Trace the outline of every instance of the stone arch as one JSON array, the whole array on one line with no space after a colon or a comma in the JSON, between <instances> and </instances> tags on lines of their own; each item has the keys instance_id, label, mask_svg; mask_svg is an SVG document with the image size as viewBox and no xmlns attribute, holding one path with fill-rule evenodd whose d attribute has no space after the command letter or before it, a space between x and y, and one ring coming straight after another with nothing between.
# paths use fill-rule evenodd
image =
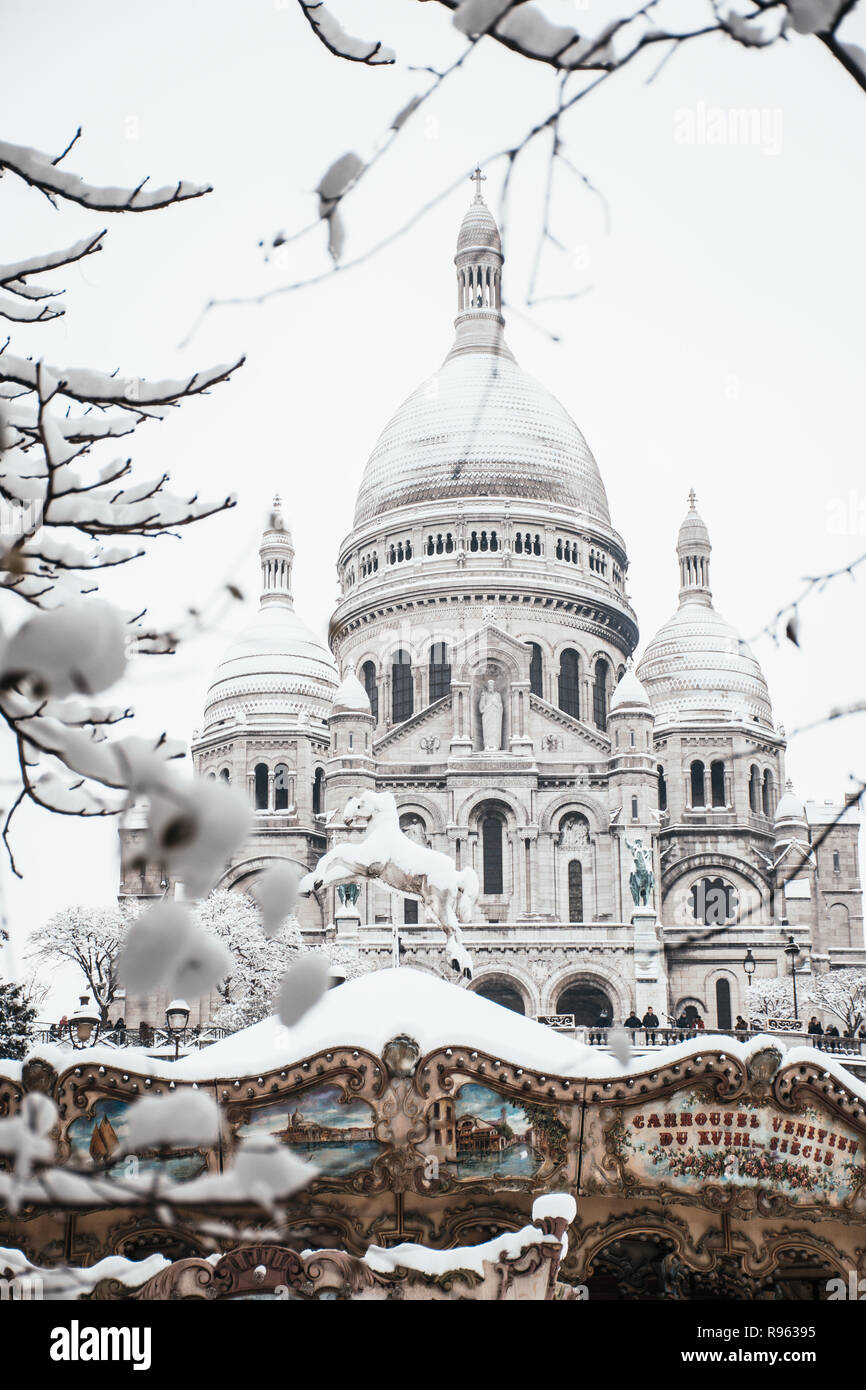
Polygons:
<instances>
[{"instance_id":1,"label":"stone arch","mask_svg":"<svg viewBox=\"0 0 866 1390\"><path fill-rule=\"evenodd\" d=\"M557 1002L564 989L573 984L583 984L600 988L610 999L614 1012L614 1020L621 1024L631 1011L631 994L621 975L612 968L589 959L585 964L577 967L574 964L564 967L548 980L542 994L542 1014L553 1014L557 1012Z\"/></svg>"},{"instance_id":2,"label":"stone arch","mask_svg":"<svg viewBox=\"0 0 866 1390\"><path fill-rule=\"evenodd\" d=\"M483 986L500 984L515 990L522 1000L524 1008L524 1016L533 1018L537 1011L537 995L530 979L521 971L510 965L506 968L492 965L478 969L469 987L473 993L479 993Z\"/></svg>"},{"instance_id":3,"label":"stone arch","mask_svg":"<svg viewBox=\"0 0 866 1390\"><path fill-rule=\"evenodd\" d=\"M726 967L717 967L706 974L704 985L704 995L710 1016L702 1015L708 1032L718 1027L732 1026L738 1013L745 1016L746 1007L743 989L735 971ZM718 1017L719 998L717 988L719 981L725 981L728 986L731 1021L729 1025L721 1024Z\"/></svg>"},{"instance_id":4,"label":"stone arch","mask_svg":"<svg viewBox=\"0 0 866 1390\"><path fill-rule=\"evenodd\" d=\"M539 830L545 833L557 832L563 815L572 812L586 817L590 824L590 831L593 836L600 836L609 826L609 814L599 801L581 791L570 790L557 795L545 808L539 816Z\"/></svg>"},{"instance_id":5,"label":"stone arch","mask_svg":"<svg viewBox=\"0 0 866 1390\"><path fill-rule=\"evenodd\" d=\"M691 880L701 877L721 877L731 880L740 893L737 921L740 926L770 920L771 896L767 881L759 870L739 859L727 854L694 854L672 866L668 875L663 876L662 889L662 918L670 925L690 925L694 923L691 907ZM754 889L757 904L751 905L742 890L744 887Z\"/></svg>"},{"instance_id":6,"label":"stone arch","mask_svg":"<svg viewBox=\"0 0 866 1390\"><path fill-rule=\"evenodd\" d=\"M433 834L444 834L446 830L446 824L445 817L440 807L430 798L419 795L414 791L405 800L397 797L397 808L399 817L414 815L421 817L427 825L428 831Z\"/></svg>"},{"instance_id":7,"label":"stone arch","mask_svg":"<svg viewBox=\"0 0 866 1390\"><path fill-rule=\"evenodd\" d=\"M507 818L509 830L514 830L519 824L528 824L530 819L528 809L514 792L495 786L480 790L476 789L469 794L458 809L456 819L458 825L476 829L479 809L485 803L500 803L510 814Z\"/></svg>"},{"instance_id":8,"label":"stone arch","mask_svg":"<svg viewBox=\"0 0 866 1390\"><path fill-rule=\"evenodd\" d=\"M476 644L470 643L470 649L462 652L458 672L452 665L452 681L471 684L477 679L483 679L485 667L499 667L508 682L524 682L528 677L529 651L527 647L525 665L518 661L516 654L503 645L499 646L489 640Z\"/></svg>"}]
</instances>

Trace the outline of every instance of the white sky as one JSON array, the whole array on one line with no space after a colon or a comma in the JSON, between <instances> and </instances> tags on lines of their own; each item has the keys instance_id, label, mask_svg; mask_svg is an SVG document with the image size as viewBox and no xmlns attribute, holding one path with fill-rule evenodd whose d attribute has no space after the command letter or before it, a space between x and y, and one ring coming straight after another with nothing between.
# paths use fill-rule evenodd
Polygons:
<instances>
[{"instance_id":1,"label":"white sky","mask_svg":"<svg viewBox=\"0 0 866 1390\"><path fill-rule=\"evenodd\" d=\"M247 364L231 384L134 436L138 476L169 468L176 488L240 496L237 510L153 547L150 557L109 578L102 591L169 623L232 579L256 600L258 532L272 492L280 490L294 531L296 607L324 635L336 592L335 563L366 457L394 408L440 362L451 342L454 237L472 192L468 182L393 246L361 268L259 307L221 309L209 315L188 347L178 347L208 297L252 293L327 268L323 233L286 250L282 265L264 265L257 241L312 220L314 187L330 161L351 147L368 156L395 113L429 80L404 65L447 62L461 45L440 5L380 0L335 7L350 27L395 45L402 66L379 70L338 62L317 43L292 1L158 0L150 5L7 0L3 20L2 137L59 153L79 123L85 131L67 166L96 182L209 180L216 192L192 205L110 220L106 250L66 274L68 317L53 326L15 330L15 347L51 361L154 376L178 375L246 352ZM814 39L796 38L759 53L713 39L679 53L647 87L657 54L616 77L572 113L563 129L570 157L606 196L610 231L600 201L560 174L553 230L574 254L546 253L541 293L588 292L534 312L563 339L558 345L512 314L507 337L519 361L559 397L585 433L606 482L613 520L630 552L629 588L645 642L676 606L675 534L693 484L713 541L715 604L750 639L800 587L801 576L844 565L866 547L863 422L866 97ZM363 250L475 162L510 144L552 107L553 77L488 44L420 115L347 204L349 256ZM842 579L803 610L802 649L756 642L777 715L789 731L863 694L863 572L859 584ZM70 901L111 902L118 877L113 825L59 820L27 811L18 819L14 845L26 881L5 884L18 964L27 931ZM200 722L207 678L240 612L169 660L138 661L122 698L136 703L139 728L187 737ZM866 775L863 716L793 740L788 768L802 797L840 798L852 774ZM69 243L106 222L75 208L54 212L40 195L6 178L1 189L3 260ZM505 294L521 305L540 223L545 150L540 145L518 163L508 221ZM682 144L674 137L688 111L698 124L711 108L760 110L767 138L755 145ZM609 6L550 4L552 16L597 20ZM503 164L489 168L485 190L495 211ZM53 998L65 1007L73 983L59 976ZM848 35L866 46L863 20Z\"/></svg>"}]
</instances>

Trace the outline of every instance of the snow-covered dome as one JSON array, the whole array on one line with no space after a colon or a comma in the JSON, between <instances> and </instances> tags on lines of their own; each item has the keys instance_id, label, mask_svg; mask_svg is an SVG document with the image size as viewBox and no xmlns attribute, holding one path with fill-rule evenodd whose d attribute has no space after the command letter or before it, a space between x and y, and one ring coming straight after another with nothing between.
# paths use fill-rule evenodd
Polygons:
<instances>
[{"instance_id":1,"label":"snow-covered dome","mask_svg":"<svg viewBox=\"0 0 866 1390\"><path fill-rule=\"evenodd\" d=\"M790 778L786 784L786 789L777 806L774 819L776 824L786 821L794 821L806 823L807 819L804 804L794 791Z\"/></svg>"},{"instance_id":2,"label":"snow-covered dome","mask_svg":"<svg viewBox=\"0 0 866 1390\"><path fill-rule=\"evenodd\" d=\"M501 253L501 242L499 230L495 220L479 193L465 215L458 234L457 245L457 254L472 248L492 248ZM476 171L480 183L480 171Z\"/></svg>"},{"instance_id":3,"label":"snow-covered dome","mask_svg":"<svg viewBox=\"0 0 866 1390\"><path fill-rule=\"evenodd\" d=\"M607 497L597 464L581 432L558 400L511 359L493 352L467 352L447 359L440 369L411 394L386 425L366 465L356 503L355 526L396 508L433 500L496 496L538 500L572 508L610 525Z\"/></svg>"},{"instance_id":4,"label":"snow-covered dome","mask_svg":"<svg viewBox=\"0 0 866 1390\"><path fill-rule=\"evenodd\" d=\"M635 672L630 660L628 665L611 698L609 709L609 713L623 712L632 709L650 710L651 704L648 694Z\"/></svg>"},{"instance_id":5,"label":"snow-covered dome","mask_svg":"<svg viewBox=\"0 0 866 1390\"><path fill-rule=\"evenodd\" d=\"M370 699L364 687L357 676L354 662L349 662L342 680L334 695L332 713L358 713L372 715Z\"/></svg>"},{"instance_id":6,"label":"snow-covered dome","mask_svg":"<svg viewBox=\"0 0 866 1390\"><path fill-rule=\"evenodd\" d=\"M681 579L679 608L648 643L636 671L650 698L656 718L682 722L738 719L774 727L768 688L761 668L748 645L713 606L709 575L711 548L707 528L695 509L694 493L690 494L690 511L680 528L677 545Z\"/></svg>"},{"instance_id":7,"label":"snow-covered dome","mask_svg":"<svg viewBox=\"0 0 866 1390\"><path fill-rule=\"evenodd\" d=\"M322 720L328 715L338 682L335 663L325 643L301 620L294 608L291 591L291 575L294 547L277 501L261 542L262 590L259 610L250 624L232 641L217 667L206 697L204 725L206 731L225 721L243 720L268 724L300 716Z\"/></svg>"},{"instance_id":8,"label":"snow-covered dome","mask_svg":"<svg viewBox=\"0 0 866 1390\"><path fill-rule=\"evenodd\" d=\"M436 500L488 497L532 499L572 509L610 526L608 502L597 464L579 428L553 394L517 365L504 339L501 306L502 250L496 222L478 193L463 221L458 238L456 257L458 308L455 342L442 367L403 402L382 432L368 460L358 492L354 523L356 527L395 509Z\"/></svg>"}]
</instances>

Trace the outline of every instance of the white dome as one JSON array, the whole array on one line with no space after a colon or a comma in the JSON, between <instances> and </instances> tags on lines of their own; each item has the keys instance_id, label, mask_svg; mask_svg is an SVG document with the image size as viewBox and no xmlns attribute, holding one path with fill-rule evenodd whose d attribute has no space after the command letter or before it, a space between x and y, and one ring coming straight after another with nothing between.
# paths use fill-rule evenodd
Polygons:
<instances>
[{"instance_id":1,"label":"white dome","mask_svg":"<svg viewBox=\"0 0 866 1390\"><path fill-rule=\"evenodd\" d=\"M557 399L502 351L469 351L450 356L439 370L411 394L387 424L368 460L357 497L355 527L394 508L435 500L484 497L527 498L574 509L607 525L611 524L604 486L595 460L581 432Z\"/></svg>"},{"instance_id":2,"label":"white dome","mask_svg":"<svg viewBox=\"0 0 866 1390\"><path fill-rule=\"evenodd\" d=\"M666 718L678 723L700 719L745 719L772 728L772 712L767 685L759 664L747 644L707 601L686 600L649 642L637 668L637 674L646 689L657 719Z\"/></svg>"},{"instance_id":3,"label":"white dome","mask_svg":"<svg viewBox=\"0 0 866 1390\"><path fill-rule=\"evenodd\" d=\"M231 643L216 669L205 702L204 726L206 731L222 723L241 721L271 725L287 718L325 720L338 682L335 662L324 642L307 627L294 610L291 585L294 550L292 538L283 518L280 501L277 497L259 549L262 578L260 609L252 621Z\"/></svg>"},{"instance_id":4,"label":"white dome","mask_svg":"<svg viewBox=\"0 0 866 1390\"><path fill-rule=\"evenodd\" d=\"M774 819L776 823L784 821L796 821L806 823L807 819L804 804L795 793L790 779L786 786L786 790L780 799L776 810Z\"/></svg>"},{"instance_id":5,"label":"white dome","mask_svg":"<svg viewBox=\"0 0 866 1390\"><path fill-rule=\"evenodd\" d=\"M649 710L652 705L646 690L637 676L630 663L615 689L610 702L609 713L637 708L645 710Z\"/></svg>"},{"instance_id":6,"label":"white dome","mask_svg":"<svg viewBox=\"0 0 866 1390\"><path fill-rule=\"evenodd\" d=\"M333 698L333 713L359 713L368 715L372 714L369 696L355 673L355 662L349 662L344 676Z\"/></svg>"},{"instance_id":7,"label":"white dome","mask_svg":"<svg viewBox=\"0 0 866 1390\"><path fill-rule=\"evenodd\" d=\"M284 718L304 712L323 720L330 710L334 692L338 683L335 663L325 644L303 623L292 607L274 604L263 606L252 621L231 644L217 667L207 695L204 721L206 729L226 719Z\"/></svg>"}]
</instances>

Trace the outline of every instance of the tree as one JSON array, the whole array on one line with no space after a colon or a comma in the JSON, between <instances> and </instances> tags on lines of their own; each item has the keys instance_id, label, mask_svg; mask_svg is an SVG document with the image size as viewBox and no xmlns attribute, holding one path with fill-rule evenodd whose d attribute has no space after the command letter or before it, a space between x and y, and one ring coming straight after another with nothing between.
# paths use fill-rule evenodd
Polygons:
<instances>
[{"instance_id":1,"label":"tree","mask_svg":"<svg viewBox=\"0 0 866 1390\"><path fill-rule=\"evenodd\" d=\"M163 419L178 405L228 379L243 359L173 380L152 381L78 367L55 367L8 350L0 349L0 508L3 514L1 558L4 630L12 633L0 656L0 727L5 726L18 766L21 785L6 818L2 836L16 874L8 833L15 810L25 800L61 815L90 816L116 813L133 799L144 799L153 840L165 839L166 867L193 842L204 879L217 878L223 856L223 836L205 854L203 822L215 815L198 811L203 795L167 764L184 750L161 736L153 741L109 738L114 727L133 712L93 701L122 677L132 642L143 654L172 652L184 633L149 631L139 614L125 615L94 595L98 574L144 555L143 545L233 505L232 497L209 502L166 492L167 475L135 480L128 456L96 462L94 453L150 421ZM68 202L105 214L150 212L206 195L211 189L182 181L162 189L98 187L59 167L79 137L81 130L57 157L0 141L0 173L18 177L57 207ZM106 233L102 229L63 249L35 254L0 268L0 315L14 324L41 324L64 314L60 293L35 280L102 251ZM230 840L241 824L235 815Z\"/></svg>"},{"instance_id":2,"label":"tree","mask_svg":"<svg viewBox=\"0 0 866 1390\"><path fill-rule=\"evenodd\" d=\"M36 1011L27 1001L22 986L10 983L0 983L0 1058L22 1059L27 1053L33 1024L36 1019Z\"/></svg>"},{"instance_id":3,"label":"tree","mask_svg":"<svg viewBox=\"0 0 866 1390\"><path fill-rule=\"evenodd\" d=\"M71 963L78 968L100 1010L103 1022L108 1021L110 1010L118 989L117 962L122 942L134 914L129 909L114 907L107 908L73 905L54 915L30 936L31 958L46 964Z\"/></svg>"},{"instance_id":4,"label":"tree","mask_svg":"<svg viewBox=\"0 0 866 1390\"><path fill-rule=\"evenodd\" d=\"M850 968L845 968L816 975L798 976L798 999L803 1003L835 1016L844 1024L846 1031L853 1034L866 1019L866 972ZM770 1018L790 1018L793 1010L791 978L787 976L769 979L754 979L746 996L750 1014Z\"/></svg>"},{"instance_id":5,"label":"tree","mask_svg":"<svg viewBox=\"0 0 866 1390\"><path fill-rule=\"evenodd\" d=\"M813 976L809 982L807 998L810 1003L833 1015L842 1022L847 1033L854 1034L866 1020L866 972L851 968L843 968Z\"/></svg>"},{"instance_id":6,"label":"tree","mask_svg":"<svg viewBox=\"0 0 866 1390\"><path fill-rule=\"evenodd\" d=\"M274 998L283 975L304 949L297 923L290 918L274 936L265 936L258 907L245 892L216 890L197 906L195 916L201 928L221 941L231 954L234 964L232 972L217 984L217 990L223 1001L213 1021L237 1031L272 1014Z\"/></svg>"}]
</instances>

